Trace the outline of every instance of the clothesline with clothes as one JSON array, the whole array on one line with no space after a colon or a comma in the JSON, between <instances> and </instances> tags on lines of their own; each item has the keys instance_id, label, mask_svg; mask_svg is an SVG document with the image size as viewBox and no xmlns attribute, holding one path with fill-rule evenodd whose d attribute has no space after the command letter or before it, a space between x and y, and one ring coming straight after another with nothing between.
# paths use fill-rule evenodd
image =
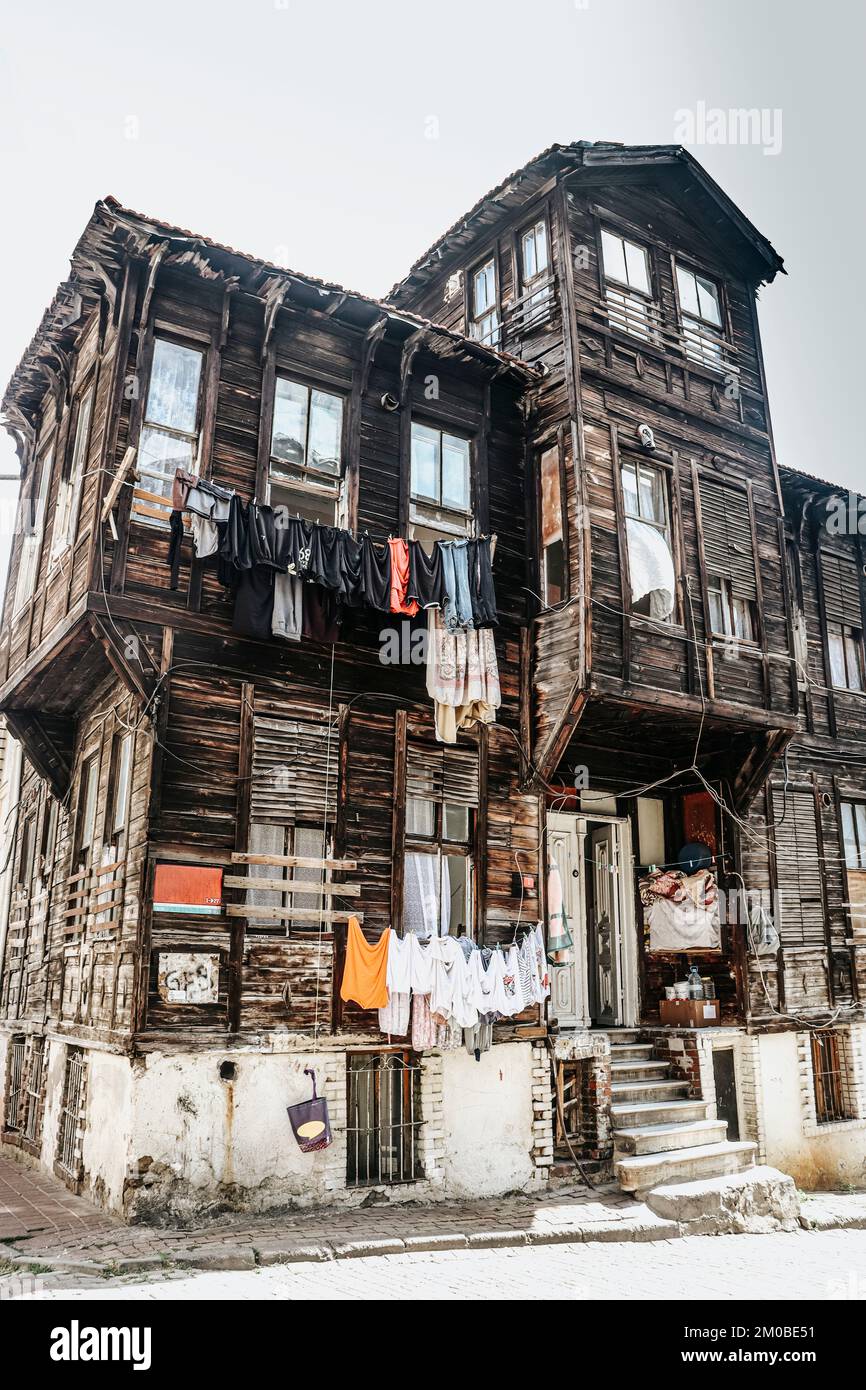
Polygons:
<instances>
[{"instance_id":1,"label":"clothesline with clothes","mask_svg":"<svg viewBox=\"0 0 866 1390\"><path fill-rule=\"evenodd\" d=\"M411 931L401 938L390 928L373 945L367 941L355 916L349 919L345 967L340 992L341 999L357 1003L363 1009L378 1010L379 1029L390 1037L410 1037L413 1050L465 1048L477 1060L491 1046L493 1022L516 1016L534 1004L542 1005L550 993L550 974L541 924L528 928L520 944L481 948L467 936L433 935L426 939Z\"/></svg>"},{"instance_id":2,"label":"clothesline with clothes","mask_svg":"<svg viewBox=\"0 0 866 1390\"><path fill-rule=\"evenodd\" d=\"M412 618L427 611L426 688L434 702L436 737L442 742L455 744L458 731L479 723L493 723L502 698L492 628L499 622L492 568L496 536L436 540L429 554L418 540L389 537L385 543L374 542L366 532L359 539L346 529L290 516L287 508L244 501L236 492L178 468L173 482L169 554L172 589L178 586L184 513L189 514L195 555L199 559L216 556L218 580L234 595L233 631L240 636L261 640L337 642L344 613L365 607L391 615Z\"/></svg>"}]
</instances>

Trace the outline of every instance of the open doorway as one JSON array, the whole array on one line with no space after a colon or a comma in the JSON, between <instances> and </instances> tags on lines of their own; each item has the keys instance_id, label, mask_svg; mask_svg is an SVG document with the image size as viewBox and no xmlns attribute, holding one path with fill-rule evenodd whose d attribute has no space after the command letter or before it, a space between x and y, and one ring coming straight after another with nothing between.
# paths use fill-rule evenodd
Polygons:
<instances>
[{"instance_id":1,"label":"open doorway","mask_svg":"<svg viewBox=\"0 0 866 1390\"><path fill-rule=\"evenodd\" d=\"M557 813L549 815L547 841L548 861L556 861L562 883L564 907L573 941L567 961L553 971L551 1009L561 1028L593 1027L610 1028L635 1026L638 1006L637 947L634 911L631 827L628 818Z\"/></svg>"}]
</instances>

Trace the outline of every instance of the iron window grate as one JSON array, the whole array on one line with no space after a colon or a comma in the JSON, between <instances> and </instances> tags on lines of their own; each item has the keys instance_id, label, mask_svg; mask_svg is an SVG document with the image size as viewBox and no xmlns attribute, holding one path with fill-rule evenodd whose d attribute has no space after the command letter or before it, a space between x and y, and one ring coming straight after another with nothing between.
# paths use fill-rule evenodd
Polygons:
<instances>
[{"instance_id":1,"label":"iron window grate","mask_svg":"<svg viewBox=\"0 0 866 1390\"><path fill-rule=\"evenodd\" d=\"M24 1126L24 1138L31 1142L36 1142L41 1138L43 1115L43 1085L45 1050L45 1038L32 1038L27 1084L27 1095L26 1116Z\"/></svg>"},{"instance_id":2,"label":"iron window grate","mask_svg":"<svg viewBox=\"0 0 866 1390\"><path fill-rule=\"evenodd\" d=\"M22 1038L12 1039L10 1047L9 1076L5 1122L5 1126L8 1131L19 1131L21 1127L21 1109L25 1086L26 1054L26 1040Z\"/></svg>"},{"instance_id":3,"label":"iron window grate","mask_svg":"<svg viewBox=\"0 0 866 1390\"><path fill-rule=\"evenodd\" d=\"M844 1042L838 1033L830 1031L812 1033L810 1039L817 1124L830 1124L857 1118L849 1071L844 1053Z\"/></svg>"},{"instance_id":4,"label":"iron window grate","mask_svg":"<svg viewBox=\"0 0 866 1390\"><path fill-rule=\"evenodd\" d=\"M418 1155L418 1141L420 1125L420 1067L408 1053L351 1054L348 1059L347 1090L348 1112L347 1135L347 1186L358 1187L412 1183L423 1176Z\"/></svg>"},{"instance_id":5,"label":"iron window grate","mask_svg":"<svg viewBox=\"0 0 866 1390\"><path fill-rule=\"evenodd\" d=\"M67 1057L64 1096L58 1140L58 1165L70 1177L77 1180L79 1161L79 1134L84 1096L85 1067L84 1054L79 1051L71 1051Z\"/></svg>"}]
</instances>

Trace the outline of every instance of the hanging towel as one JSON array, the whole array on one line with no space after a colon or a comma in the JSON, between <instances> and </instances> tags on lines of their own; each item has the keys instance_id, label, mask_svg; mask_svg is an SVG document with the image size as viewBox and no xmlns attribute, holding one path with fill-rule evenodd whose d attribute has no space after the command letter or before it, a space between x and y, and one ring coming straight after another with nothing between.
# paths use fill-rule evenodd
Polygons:
<instances>
[{"instance_id":1,"label":"hanging towel","mask_svg":"<svg viewBox=\"0 0 866 1390\"><path fill-rule=\"evenodd\" d=\"M373 946L369 944L363 934L357 917L353 916L349 918L346 958L340 995L344 1001L353 1001L363 1009L382 1009L388 1004L387 975L388 954L390 941L389 933L385 932Z\"/></svg>"},{"instance_id":2,"label":"hanging towel","mask_svg":"<svg viewBox=\"0 0 866 1390\"><path fill-rule=\"evenodd\" d=\"M274 599L272 619L272 635L291 641L301 641L303 626L303 580L289 574L277 573L274 582Z\"/></svg>"},{"instance_id":3,"label":"hanging towel","mask_svg":"<svg viewBox=\"0 0 866 1390\"><path fill-rule=\"evenodd\" d=\"M217 523L201 516L197 513L191 513L191 527L196 558L203 559L215 554L218 550L219 536Z\"/></svg>"},{"instance_id":4,"label":"hanging towel","mask_svg":"<svg viewBox=\"0 0 866 1390\"><path fill-rule=\"evenodd\" d=\"M548 871L547 890L548 924L548 961L555 966L563 966L567 964L574 944L564 907L564 899L561 875L556 859L551 858Z\"/></svg>"}]
</instances>

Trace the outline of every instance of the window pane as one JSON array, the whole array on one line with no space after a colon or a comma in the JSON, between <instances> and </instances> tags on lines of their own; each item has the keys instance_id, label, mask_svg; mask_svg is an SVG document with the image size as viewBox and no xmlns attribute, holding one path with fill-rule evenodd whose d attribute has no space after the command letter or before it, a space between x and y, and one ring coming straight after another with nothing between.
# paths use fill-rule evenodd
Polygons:
<instances>
[{"instance_id":1,"label":"window pane","mask_svg":"<svg viewBox=\"0 0 866 1390\"><path fill-rule=\"evenodd\" d=\"M306 461L307 418L309 398L308 387L279 377L276 382L271 449L272 457L302 466Z\"/></svg>"},{"instance_id":2,"label":"window pane","mask_svg":"<svg viewBox=\"0 0 866 1390\"><path fill-rule=\"evenodd\" d=\"M694 273L678 265L676 270L678 290L680 299L680 304L683 312L700 317L700 307Z\"/></svg>"},{"instance_id":3,"label":"window pane","mask_svg":"<svg viewBox=\"0 0 866 1390\"><path fill-rule=\"evenodd\" d=\"M150 422L191 434L195 432L202 353L163 339L157 339L155 343L145 419Z\"/></svg>"},{"instance_id":4,"label":"window pane","mask_svg":"<svg viewBox=\"0 0 866 1390\"><path fill-rule=\"evenodd\" d=\"M448 916L450 934L455 936L469 933L471 921L470 908L470 895L471 861L467 856L442 856L442 898L449 901ZM445 914L443 909L443 924Z\"/></svg>"},{"instance_id":5,"label":"window pane","mask_svg":"<svg viewBox=\"0 0 866 1390\"><path fill-rule=\"evenodd\" d=\"M736 636L749 641L753 639L753 628L750 601L736 597L733 601L734 631Z\"/></svg>"},{"instance_id":6,"label":"window pane","mask_svg":"<svg viewBox=\"0 0 866 1390\"><path fill-rule=\"evenodd\" d=\"M548 257L547 229L545 221L540 221L535 228L535 251L537 267L537 273L541 274L548 269L549 258Z\"/></svg>"},{"instance_id":7,"label":"window pane","mask_svg":"<svg viewBox=\"0 0 866 1390\"><path fill-rule=\"evenodd\" d=\"M554 447L545 451L542 455L540 463L541 487L542 545L546 546L562 534L563 525L561 499L561 487L558 448Z\"/></svg>"},{"instance_id":8,"label":"window pane","mask_svg":"<svg viewBox=\"0 0 866 1390\"><path fill-rule=\"evenodd\" d=\"M624 284L628 285L628 276L622 239L603 229L601 235L604 271L605 277L614 279Z\"/></svg>"},{"instance_id":9,"label":"window pane","mask_svg":"<svg viewBox=\"0 0 866 1390\"><path fill-rule=\"evenodd\" d=\"M832 686L839 688L845 688L846 680L844 642L841 629L829 628L828 633L828 641Z\"/></svg>"},{"instance_id":10,"label":"window pane","mask_svg":"<svg viewBox=\"0 0 866 1390\"><path fill-rule=\"evenodd\" d=\"M340 465L343 402L341 398L318 390L313 390L311 398L311 415L308 465L338 473Z\"/></svg>"},{"instance_id":11,"label":"window pane","mask_svg":"<svg viewBox=\"0 0 866 1390\"><path fill-rule=\"evenodd\" d=\"M697 291L701 317L716 326L721 328L721 315L717 285L705 277L696 274Z\"/></svg>"},{"instance_id":12,"label":"window pane","mask_svg":"<svg viewBox=\"0 0 866 1390\"><path fill-rule=\"evenodd\" d=\"M413 495L439 500L440 432L419 424L412 423L411 457L411 491Z\"/></svg>"},{"instance_id":13,"label":"window pane","mask_svg":"<svg viewBox=\"0 0 866 1390\"><path fill-rule=\"evenodd\" d=\"M665 519L665 512L663 496L663 482L657 470L641 467L639 471L640 505L640 515L643 519L664 523Z\"/></svg>"},{"instance_id":14,"label":"window pane","mask_svg":"<svg viewBox=\"0 0 866 1390\"><path fill-rule=\"evenodd\" d=\"M406 835L416 835L426 837L432 837L435 833L435 806L434 802L424 799L413 797L407 797L406 808Z\"/></svg>"},{"instance_id":15,"label":"window pane","mask_svg":"<svg viewBox=\"0 0 866 1390\"><path fill-rule=\"evenodd\" d=\"M845 638L845 646L847 681L848 688L859 691L862 687L862 680L860 646L859 639L850 631L846 631Z\"/></svg>"},{"instance_id":16,"label":"window pane","mask_svg":"<svg viewBox=\"0 0 866 1390\"><path fill-rule=\"evenodd\" d=\"M132 735L128 734L122 739L118 752L118 759L116 773L115 798L113 820L113 831L122 831L125 825L128 796L132 746Z\"/></svg>"},{"instance_id":17,"label":"window pane","mask_svg":"<svg viewBox=\"0 0 866 1390\"><path fill-rule=\"evenodd\" d=\"M465 843L469 841L470 819L468 806L451 804L446 803L444 807L444 838L455 843Z\"/></svg>"},{"instance_id":18,"label":"window pane","mask_svg":"<svg viewBox=\"0 0 866 1390\"><path fill-rule=\"evenodd\" d=\"M448 895L442 901L440 894L441 885L440 856L436 853L407 853L405 857L404 877L403 926L404 933L412 931L423 937L448 933Z\"/></svg>"},{"instance_id":19,"label":"window pane","mask_svg":"<svg viewBox=\"0 0 866 1390\"><path fill-rule=\"evenodd\" d=\"M627 463L622 466L622 481L625 511L627 516L640 517L637 481L635 464Z\"/></svg>"},{"instance_id":20,"label":"window pane","mask_svg":"<svg viewBox=\"0 0 866 1390\"><path fill-rule=\"evenodd\" d=\"M546 606L551 606L561 602L565 594L565 558L563 540L559 538L544 549L544 566L545 588L544 598Z\"/></svg>"},{"instance_id":21,"label":"window pane","mask_svg":"<svg viewBox=\"0 0 866 1390\"><path fill-rule=\"evenodd\" d=\"M147 491L169 497L176 468L193 470L194 458L194 441L175 436L147 425L141 431L138 455L139 470L145 474L143 485Z\"/></svg>"},{"instance_id":22,"label":"window pane","mask_svg":"<svg viewBox=\"0 0 866 1390\"><path fill-rule=\"evenodd\" d=\"M469 511L469 442L444 433L442 439L442 505L462 511Z\"/></svg>"},{"instance_id":23,"label":"window pane","mask_svg":"<svg viewBox=\"0 0 866 1390\"><path fill-rule=\"evenodd\" d=\"M286 827L259 822L251 822L249 828L249 852L253 854L278 856L286 854ZM247 905L254 904L261 907L278 908L282 906L284 899L280 891L248 888L245 895ZM243 875L247 877L276 880L285 877L285 869L279 865L244 865ZM265 918L249 918L250 924L272 927L281 925L274 920Z\"/></svg>"},{"instance_id":24,"label":"window pane","mask_svg":"<svg viewBox=\"0 0 866 1390\"><path fill-rule=\"evenodd\" d=\"M841 814L845 859L846 867L855 869L860 867L854 820L854 808L852 804L843 802L841 806Z\"/></svg>"},{"instance_id":25,"label":"window pane","mask_svg":"<svg viewBox=\"0 0 866 1390\"><path fill-rule=\"evenodd\" d=\"M535 230L533 229L524 234L522 239L523 257L523 275L525 282L533 279L538 273L538 268L536 251Z\"/></svg>"},{"instance_id":26,"label":"window pane","mask_svg":"<svg viewBox=\"0 0 866 1390\"><path fill-rule=\"evenodd\" d=\"M474 273L473 282L473 311L476 318L492 309L495 303L495 275L494 262L492 259Z\"/></svg>"},{"instance_id":27,"label":"window pane","mask_svg":"<svg viewBox=\"0 0 866 1390\"><path fill-rule=\"evenodd\" d=\"M648 257L645 249L629 241L624 241L624 247L627 273L629 286L649 294L650 288Z\"/></svg>"},{"instance_id":28,"label":"window pane","mask_svg":"<svg viewBox=\"0 0 866 1390\"><path fill-rule=\"evenodd\" d=\"M857 803L855 807L855 817L859 859L858 867L866 870L866 803Z\"/></svg>"},{"instance_id":29,"label":"window pane","mask_svg":"<svg viewBox=\"0 0 866 1390\"><path fill-rule=\"evenodd\" d=\"M272 473L269 491L269 501L271 506L284 508L288 517L293 518L297 516L306 521L332 526L336 524L337 516L338 498L336 492L331 496L310 491L300 483L294 484L286 482Z\"/></svg>"},{"instance_id":30,"label":"window pane","mask_svg":"<svg viewBox=\"0 0 866 1390\"><path fill-rule=\"evenodd\" d=\"M82 827L80 841L80 845L82 849L89 847L92 843L95 824L98 772L98 764L95 758L88 761L85 771L85 785L83 801Z\"/></svg>"},{"instance_id":31,"label":"window pane","mask_svg":"<svg viewBox=\"0 0 866 1390\"><path fill-rule=\"evenodd\" d=\"M724 635L728 631L727 614L727 606L724 600L721 587L716 580L715 585L711 580L708 591L711 624L712 632Z\"/></svg>"}]
</instances>

